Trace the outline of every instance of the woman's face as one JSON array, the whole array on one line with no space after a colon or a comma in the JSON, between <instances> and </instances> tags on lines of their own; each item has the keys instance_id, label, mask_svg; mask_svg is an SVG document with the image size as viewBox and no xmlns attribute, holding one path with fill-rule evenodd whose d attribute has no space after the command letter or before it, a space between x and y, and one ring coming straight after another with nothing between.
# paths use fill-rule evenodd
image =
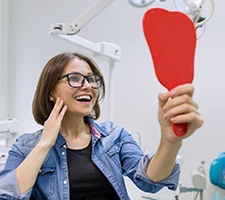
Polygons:
<instances>
[{"instance_id":1,"label":"woman's face","mask_svg":"<svg viewBox=\"0 0 225 200\"><path fill-rule=\"evenodd\" d=\"M52 92L52 97L56 100L57 97L63 99L65 105L67 105L67 115L70 114L77 116L82 116L80 117L86 116L90 114L97 100L98 94L98 89L93 89L87 81L85 78L84 85L78 88L74 88L69 85L67 79L67 77L66 77L59 80ZM68 74L74 72L80 73L81 74L85 76L94 74L87 62L78 58L74 58L68 63L63 72L62 75Z\"/></svg>"}]
</instances>

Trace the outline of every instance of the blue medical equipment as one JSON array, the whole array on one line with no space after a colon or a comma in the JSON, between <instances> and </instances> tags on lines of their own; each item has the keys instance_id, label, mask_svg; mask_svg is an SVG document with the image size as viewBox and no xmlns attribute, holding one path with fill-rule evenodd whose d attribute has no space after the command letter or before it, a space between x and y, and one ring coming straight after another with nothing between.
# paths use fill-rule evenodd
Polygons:
<instances>
[{"instance_id":1,"label":"blue medical equipment","mask_svg":"<svg viewBox=\"0 0 225 200\"><path fill-rule=\"evenodd\" d=\"M213 161L211 164L210 169L210 179L211 183L223 189L225 189L225 152L222 153L214 160Z\"/></svg>"}]
</instances>

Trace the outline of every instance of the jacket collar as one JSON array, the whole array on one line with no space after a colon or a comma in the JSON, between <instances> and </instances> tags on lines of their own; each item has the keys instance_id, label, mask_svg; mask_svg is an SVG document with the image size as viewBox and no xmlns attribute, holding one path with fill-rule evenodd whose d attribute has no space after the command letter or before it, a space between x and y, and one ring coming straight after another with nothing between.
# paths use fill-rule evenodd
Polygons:
<instances>
[{"instance_id":1,"label":"jacket collar","mask_svg":"<svg viewBox=\"0 0 225 200\"><path fill-rule=\"evenodd\" d=\"M105 131L105 130L100 127L102 126L100 126L96 123L95 122L92 118L88 117L85 119L87 119L89 123L92 130L92 133L95 137L100 138L102 135L105 136L109 135L109 133Z\"/></svg>"},{"instance_id":2,"label":"jacket collar","mask_svg":"<svg viewBox=\"0 0 225 200\"><path fill-rule=\"evenodd\" d=\"M110 133L107 132L103 129L96 123L95 122L92 118L88 117L85 117L85 122L86 120L89 124L91 128L93 136L99 139L102 135L105 136L106 136ZM60 147L66 144L66 141L64 137L59 133L56 141L56 145L59 147Z\"/></svg>"}]
</instances>

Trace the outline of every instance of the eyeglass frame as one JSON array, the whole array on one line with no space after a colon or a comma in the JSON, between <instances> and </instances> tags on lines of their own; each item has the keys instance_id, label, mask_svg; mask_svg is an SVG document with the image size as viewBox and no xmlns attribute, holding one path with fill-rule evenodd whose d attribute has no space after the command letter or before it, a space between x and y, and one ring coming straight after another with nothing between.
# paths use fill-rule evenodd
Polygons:
<instances>
[{"instance_id":1,"label":"eyeglass frame","mask_svg":"<svg viewBox=\"0 0 225 200\"><path fill-rule=\"evenodd\" d=\"M70 87L75 88L79 88L83 86L85 81L86 79L88 83L93 89L99 89L102 85L102 81L103 77L95 74L86 75L86 76L78 72L72 72L67 74L66 74L59 77L58 80L58 81L64 78L67 78L67 81ZM71 85L69 76L74 74L81 75L83 78L82 82L81 80L81 85L79 86L73 86ZM90 83L88 79L88 78L92 76L95 76L97 81L100 81L100 85L97 87L93 87Z\"/></svg>"}]
</instances>

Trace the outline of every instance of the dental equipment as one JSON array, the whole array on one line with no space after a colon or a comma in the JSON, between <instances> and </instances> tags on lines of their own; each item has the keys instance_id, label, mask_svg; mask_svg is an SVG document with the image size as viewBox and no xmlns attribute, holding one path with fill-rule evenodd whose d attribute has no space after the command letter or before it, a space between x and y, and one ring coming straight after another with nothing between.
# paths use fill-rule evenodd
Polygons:
<instances>
[{"instance_id":1,"label":"dental equipment","mask_svg":"<svg viewBox=\"0 0 225 200\"><path fill-rule=\"evenodd\" d=\"M69 24L60 23L56 23L51 26L50 29L51 27L50 33L53 34L62 34L73 35L79 32L82 27L92 19L102 10L109 4L114 0L98 0L97 2L90 7L73 22Z\"/></svg>"},{"instance_id":2,"label":"dental equipment","mask_svg":"<svg viewBox=\"0 0 225 200\"><path fill-rule=\"evenodd\" d=\"M203 193L206 188L206 184L207 180L206 179L206 175L204 167L205 160L203 160L198 168L192 171L192 183L194 187L186 187L180 186L180 193L194 192L195 194L194 200L197 200L198 196L201 200L205 199L203 197ZM179 196L177 196L176 199L178 200L179 198Z\"/></svg>"},{"instance_id":3,"label":"dental equipment","mask_svg":"<svg viewBox=\"0 0 225 200\"><path fill-rule=\"evenodd\" d=\"M225 189L225 152L221 153L218 157L219 158L214 159L211 164L210 169L210 180L213 185L217 186L222 189Z\"/></svg>"},{"instance_id":4,"label":"dental equipment","mask_svg":"<svg viewBox=\"0 0 225 200\"><path fill-rule=\"evenodd\" d=\"M4 165L8 154L8 151L14 141L14 139L19 131L19 121L16 119L6 119L8 120L0 121L0 140L5 140L5 145L4 143L0 143L0 169L3 168Z\"/></svg>"},{"instance_id":5,"label":"dental equipment","mask_svg":"<svg viewBox=\"0 0 225 200\"><path fill-rule=\"evenodd\" d=\"M203 160L198 168L198 169L193 170L192 173L192 183L194 187L201 190L205 190L206 188L206 173L204 167L205 160Z\"/></svg>"},{"instance_id":6,"label":"dental equipment","mask_svg":"<svg viewBox=\"0 0 225 200\"><path fill-rule=\"evenodd\" d=\"M92 54L92 56L97 57L101 60L109 62L109 80L108 91L109 89L108 96L109 96L108 101L109 101L108 106L108 117L111 121L113 117L113 80L113 71L116 61L120 61L121 53L121 48L117 45L113 43L102 42L98 43L94 43L90 41L76 35L86 23L87 23L92 19L101 11L114 0L99 0L91 6L76 19L72 23L68 24L62 23L56 23L50 26L49 34L56 37L64 40L75 45L79 48L88 52Z\"/></svg>"},{"instance_id":7,"label":"dental equipment","mask_svg":"<svg viewBox=\"0 0 225 200\"><path fill-rule=\"evenodd\" d=\"M211 10L209 16L205 17L202 17L201 14L203 6L203 5L205 2L205 0L182 0L184 1L178 0L174 0L174 3L177 10L181 10L180 11L185 13L190 16L193 16L194 23L196 28L203 26L205 23L209 21L209 20L212 16L215 10L215 0L210 0L211 4ZM182 1L184 6L185 5L184 9L183 7L182 9Z\"/></svg>"},{"instance_id":8,"label":"dental equipment","mask_svg":"<svg viewBox=\"0 0 225 200\"><path fill-rule=\"evenodd\" d=\"M8 120L0 121L0 140L6 140L6 147L10 147L12 142L11 141L12 139L16 137L18 132L19 132L19 121L16 119L6 119Z\"/></svg>"}]
</instances>

